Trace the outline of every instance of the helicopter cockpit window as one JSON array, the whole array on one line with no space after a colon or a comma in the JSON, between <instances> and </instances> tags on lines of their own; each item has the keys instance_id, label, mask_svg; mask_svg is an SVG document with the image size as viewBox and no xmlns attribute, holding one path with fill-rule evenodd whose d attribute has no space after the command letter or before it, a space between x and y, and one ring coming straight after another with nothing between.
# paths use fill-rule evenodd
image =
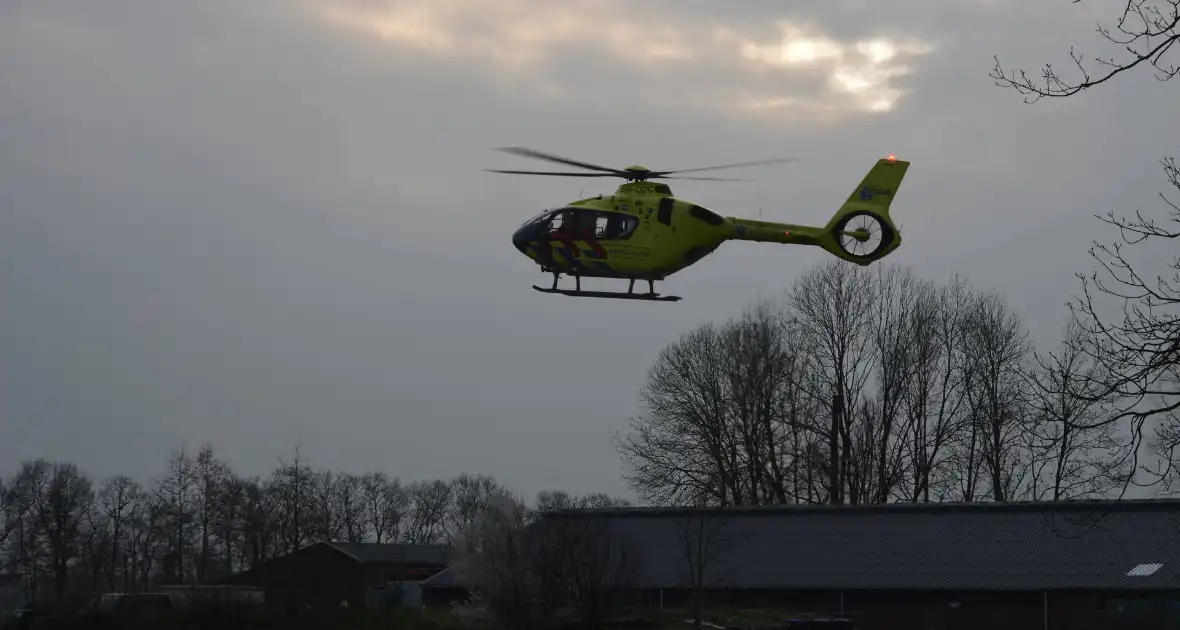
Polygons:
<instances>
[{"instance_id":1,"label":"helicopter cockpit window","mask_svg":"<svg viewBox=\"0 0 1180 630\"><path fill-rule=\"evenodd\" d=\"M637 217L615 212L604 212L587 209L568 208L560 211L550 211L534 219L551 237L560 238L614 240L621 240L629 238L640 224Z\"/></svg>"},{"instance_id":2,"label":"helicopter cockpit window","mask_svg":"<svg viewBox=\"0 0 1180 630\"><path fill-rule=\"evenodd\" d=\"M569 227L566 223L568 212L557 212L548 218L547 224L548 232L551 234L561 233L563 226L567 228Z\"/></svg>"},{"instance_id":3,"label":"helicopter cockpit window","mask_svg":"<svg viewBox=\"0 0 1180 630\"><path fill-rule=\"evenodd\" d=\"M553 209L547 209L538 213L527 220L521 224L522 226L527 225L538 223L542 221L545 217L554 211Z\"/></svg>"}]
</instances>

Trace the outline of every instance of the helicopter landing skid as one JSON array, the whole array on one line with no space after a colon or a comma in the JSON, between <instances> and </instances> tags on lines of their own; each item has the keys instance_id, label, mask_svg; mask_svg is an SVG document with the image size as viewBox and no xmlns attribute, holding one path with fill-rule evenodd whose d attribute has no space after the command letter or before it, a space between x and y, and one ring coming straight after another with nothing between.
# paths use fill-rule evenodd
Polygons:
<instances>
[{"instance_id":1,"label":"helicopter landing skid","mask_svg":"<svg viewBox=\"0 0 1180 630\"><path fill-rule=\"evenodd\" d=\"M533 285L534 289L540 292L578 297L589 297L611 299L622 299L652 301L661 301L674 302L683 299L679 296L663 295L655 293L635 293L592 291L588 291L565 289L545 288Z\"/></svg>"}]
</instances>

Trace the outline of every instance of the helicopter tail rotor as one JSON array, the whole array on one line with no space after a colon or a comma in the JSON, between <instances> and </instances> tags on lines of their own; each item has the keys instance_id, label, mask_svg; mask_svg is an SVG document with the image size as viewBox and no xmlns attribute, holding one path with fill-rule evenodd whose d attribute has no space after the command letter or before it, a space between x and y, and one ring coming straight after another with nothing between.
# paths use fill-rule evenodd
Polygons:
<instances>
[{"instance_id":1,"label":"helicopter tail rotor","mask_svg":"<svg viewBox=\"0 0 1180 630\"><path fill-rule=\"evenodd\" d=\"M859 264L866 265L885 256L901 245L901 236L889 214L890 207L910 164L891 155L878 161L824 227L825 237L820 243L823 248L843 259Z\"/></svg>"}]
</instances>

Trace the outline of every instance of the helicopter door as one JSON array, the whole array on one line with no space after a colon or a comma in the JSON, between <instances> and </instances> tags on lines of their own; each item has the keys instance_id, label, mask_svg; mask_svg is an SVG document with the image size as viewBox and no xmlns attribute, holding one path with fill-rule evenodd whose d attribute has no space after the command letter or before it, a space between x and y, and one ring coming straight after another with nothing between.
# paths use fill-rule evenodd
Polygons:
<instances>
[{"instance_id":1,"label":"helicopter door","mask_svg":"<svg viewBox=\"0 0 1180 630\"><path fill-rule=\"evenodd\" d=\"M571 210L567 219L567 228L572 236L575 240L586 240L596 237L596 223L597 213L592 211L580 210Z\"/></svg>"}]
</instances>

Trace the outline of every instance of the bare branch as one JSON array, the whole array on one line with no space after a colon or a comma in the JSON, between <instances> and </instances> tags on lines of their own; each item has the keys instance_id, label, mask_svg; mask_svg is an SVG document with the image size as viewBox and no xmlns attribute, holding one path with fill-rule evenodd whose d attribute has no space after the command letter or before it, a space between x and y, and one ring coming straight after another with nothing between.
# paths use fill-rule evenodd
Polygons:
<instances>
[{"instance_id":1,"label":"bare branch","mask_svg":"<svg viewBox=\"0 0 1180 630\"><path fill-rule=\"evenodd\" d=\"M1105 69L1097 76L1092 76L1085 63L1085 58L1071 47L1070 57L1080 75L1079 79L1063 79L1049 63L1044 66L1039 86L1024 70L1008 71L1003 68L997 55L994 67L990 74L998 86L1011 88L1024 95L1026 103L1032 103L1044 97L1068 97L1111 80L1123 73L1144 65L1154 68L1157 81L1168 81L1180 73L1180 67L1167 61L1167 55L1175 49L1180 36L1180 0L1128 0L1116 26L1117 34L1099 23L1096 31L1106 40L1121 47L1127 54L1122 58L1094 58L1095 62Z\"/></svg>"}]
</instances>

